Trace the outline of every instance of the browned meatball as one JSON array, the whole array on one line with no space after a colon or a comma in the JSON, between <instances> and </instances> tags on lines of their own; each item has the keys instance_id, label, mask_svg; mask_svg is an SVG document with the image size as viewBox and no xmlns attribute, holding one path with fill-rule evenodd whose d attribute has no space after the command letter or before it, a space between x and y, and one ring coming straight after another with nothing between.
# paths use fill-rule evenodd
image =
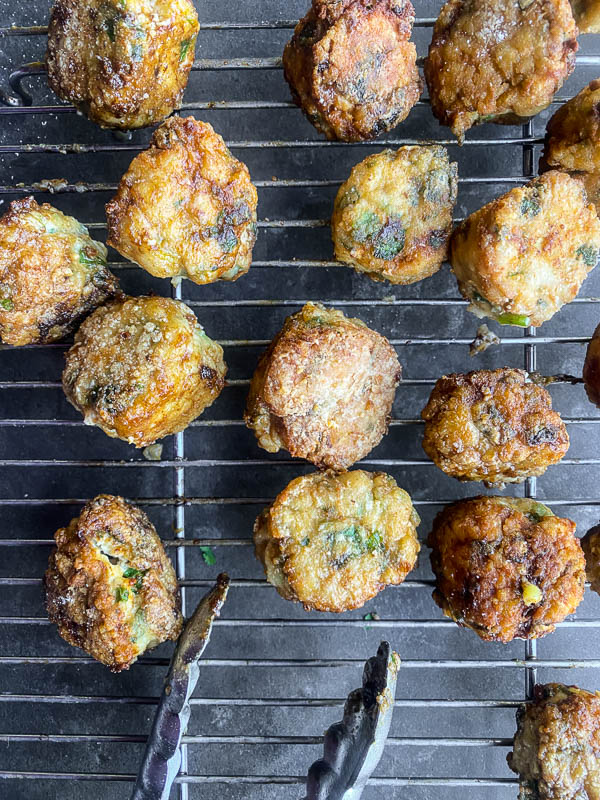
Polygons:
<instances>
[{"instance_id":1,"label":"browned meatball","mask_svg":"<svg viewBox=\"0 0 600 800\"><path fill-rule=\"evenodd\" d=\"M568 450L569 436L559 414L552 410L552 398L546 389L531 382L527 373L519 369L503 368L492 371L484 370L445 376L438 380L422 413L425 422L423 449L440 469L459 480L481 480L488 486L501 485L507 482L520 482L529 476L540 476L550 464L557 463Z\"/></svg>"},{"instance_id":2,"label":"browned meatball","mask_svg":"<svg viewBox=\"0 0 600 800\"><path fill-rule=\"evenodd\" d=\"M401 374L401 368L394 350L387 339L369 328L360 320L346 317L341 311L326 308L319 304L308 303L302 310L289 317L260 360L252 380L245 415L246 424L255 432L260 446L271 453L285 447L293 456L307 459L320 468L345 469L363 457L378 444L386 431L397 385Z\"/></svg>"},{"instance_id":3,"label":"browned meatball","mask_svg":"<svg viewBox=\"0 0 600 800\"><path fill-rule=\"evenodd\" d=\"M591 339L588 344L583 369L583 375L584 385L589 401L600 408L600 323L596 328Z\"/></svg>"},{"instance_id":4,"label":"browned meatball","mask_svg":"<svg viewBox=\"0 0 600 800\"><path fill-rule=\"evenodd\" d=\"M592 590L600 594L600 524L591 528L581 540L581 543L585 557L587 579L590 583Z\"/></svg>"},{"instance_id":5,"label":"browned meatball","mask_svg":"<svg viewBox=\"0 0 600 800\"><path fill-rule=\"evenodd\" d=\"M76 334L75 343L67 353L63 381L63 388L67 398L84 416L86 424L97 424L108 436L120 438L138 447L144 447L165 436L181 431L218 397L225 384L226 367L221 346L207 336L191 309L180 301L161 297L125 297L98 310L87 319Z\"/></svg>"},{"instance_id":6,"label":"browned meatball","mask_svg":"<svg viewBox=\"0 0 600 800\"><path fill-rule=\"evenodd\" d=\"M85 316L119 291L117 280L107 267L107 252L104 245L91 239L86 228L72 217L65 215L48 204L38 205L32 196L11 203L8 210L0 219L0 339L4 344L17 345L56 341L69 334Z\"/></svg>"},{"instance_id":7,"label":"browned meatball","mask_svg":"<svg viewBox=\"0 0 600 800\"><path fill-rule=\"evenodd\" d=\"M575 522L555 517L545 505L531 499L481 496L457 502L448 506L436 516L427 542L432 549L431 562L436 578L436 587L433 596L446 615L462 626L472 628L483 640L509 642L516 638L534 639L552 632L557 624L574 611L583 598L585 578L585 564L582 549L575 535Z\"/></svg>"},{"instance_id":8,"label":"browned meatball","mask_svg":"<svg viewBox=\"0 0 600 800\"><path fill-rule=\"evenodd\" d=\"M257 191L250 179L248 168L233 156L222 139L209 124L194 119L173 117L155 131L148 149L134 158L120 183L116 194L106 207L108 226L108 244L156 277L188 278L199 285L221 280L234 281L249 270L256 236Z\"/></svg>"},{"instance_id":9,"label":"browned meatball","mask_svg":"<svg viewBox=\"0 0 600 800\"><path fill-rule=\"evenodd\" d=\"M199 27L197 13L191 0L56 0L51 12L46 61L50 87L63 99L72 103L93 121L106 128L134 129L160 122L179 106L194 59L195 42Z\"/></svg>"},{"instance_id":10,"label":"browned meatball","mask_svg":"<svg viewBox=\"0 0 600 800\"><path fill-rule=\"evenodd\" d=\"M424 69L434 115L445 125L449 126L461 143L466 131L477 123L491 121L510 124L518 123L538 113L549 105L555 93L574 69L577 47L577 30L568 0L522 0L515 2L500 0L450 0L443 6L434 27L433 37Z\"/></svg>"},{"instance_id":11,"label":"browned meatball","mask_svg":"<svg viewBox=\"0 0 600 800\"><path fill-rule=\"evenodd\" d=\"M144 512L118 496L100 495L86 504L78 517L55 533L56 547L51 554L45 578L48 614L51 621L57 624L59 633L67 642L82 649L115 672L129 668L134 661L147 650L167 640L178 638L182 625L179 590L174 570L155 529Z\"/></svg>"},{"instance_id":12,"label":"browned meatball","mask_svg":"<svg viewBox=\"0 0 600 800\"><path fill-rule=\"evenodd\" d=\"M598 109L600 108L600 78L592 81L574 97L557 110L547 124L544 152L544 160L547 165L570 171L600 172L600 117Z\"/></svg>"},{"instance_id":13,"label":"browned meatball","mask_svg":"<svg viewBox=\"0 0 600 800\"><path fill-rule=\"evenodd\" d=\"M285 76L291 88L294 101L304 110L309 120L329 139L356 141L371 139L392 128L404 119L420 96L422 86L416 65L416 48L409 40L414 19L414 10L409 0L313 0L311 9L297 25L291 40L285 47L283 58Z\"/></svg>"},{"instance_id":14,"label":"browned meatball","mask_svg":"<svg viewBox=\"0 0 600 800\"><path fill-rule=\"evenodd\" d=\"M537 327L549 319L565 304L573 300L589 272L595 267L600 247L600 223L594 206L588 203L586 192L580 181L559 170L551 170L521 187L516 187L473 213L456 228L450 241L450 261L461 292L470 302L469 310L478 316L488 316L503 324Z\"/></svg>"},{"instance_id":15,"label":"browned meatball","mask_svg":"<svg viewBox=\"0 0 600 800\"><path fill-rule=\"evenodd\" d=\"M268 579L285 599L301 602L306 610L341 612L359 607L388 585L399 585L415 565L420 546L415 532L420 520L408 494L388 474L355 470L337 475L331 472L310 474L294 479L256 521L254 531L256 554L263 565Z\"/></svg>"},{"instance_id":16,"label":"browned meatball","mask_svg":"<svg viewBox=\"0 0 600 800\"><path fill-rule=\"evenodd\" d=\"M521 706L517 712L517 731L514 739L513 752L507 756L508 764L513 771L519 774L520 784L519 800L600 800L600 695L576 687L554 683L535 686L533 702Z\"/></svg>"}]
</instances>

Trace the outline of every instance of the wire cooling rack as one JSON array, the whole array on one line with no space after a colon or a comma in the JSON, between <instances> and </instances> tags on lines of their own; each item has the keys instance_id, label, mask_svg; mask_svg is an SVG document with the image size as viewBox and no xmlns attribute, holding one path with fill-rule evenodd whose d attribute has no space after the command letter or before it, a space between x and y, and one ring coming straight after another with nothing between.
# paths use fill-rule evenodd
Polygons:
<instances>
[{"instance_id":1,"label":"wire cooling rack","mask_svg":"<svg viewBox=\"0 0 600 800\"><path fill-rule=\"evenodd\" d=\"M337 616L307 612L281 599L265 581L251 547L252 523L259 510L308 465L262 452L241 420L247 386L258 356L286 318L308 300L321 300L360 318L392 340L404 368L389 434L363 463L366 468L387 470L411 494L422 517L421 540L442 503L481 492L481 486L451 482L423 456L419 415L435 380L444 372L510 365L554 373L580 374L587 340L599 320L600 267L587 280L578 298L538 331L495 327L503 342L471 360L467 349L479 323L466 309L447 266L433 278L405 288L375 283L333 262L328 221L337 187L357 161L383 147L428 141L443 142L459 165L458 218L534 175L548 113L598 75L598 37L581 37L576 70L549 111L520 128L486 125L471 130L462 149L434 119L424 98L398 128L378 143L351 145L323 141L292 104L279 66L282 49L308 0L204 0L197 54L182 112L210 121L247 164L259 189L259 236L252 271L236 283L199 287L185 281L172 293L191 305L210 336L221 341L229 367L229 384L215 404L185 432L166 440L161 462L145 461L141 453L86 426L64 399L59 383L66 344L0 349L0 795L13 800L115 800L128 797L170 654L164 645L117 677L62 641L46 620L41 584L54 531L75 515L86 500L101 492L119 493L139 503L152 518L175 561L188 613L222 569L232 576L232 591L207 651L173 797L187 800L300 798L306 768L319 754L323 730L339 716L346 693L360 683L362 663L386 637L402 655L394 722L385 754L365 795L366 800L504 800L517 797L516 780L504 762L514 730L514 712L536 682L553 680L600 689L600 600L588 591L576 614L539 643L488 644L444 619L432 600L428 551L424 546L419 565L402 586L387 590L359 611ZM4 205L30 191L83 221L97 238L105 238L104 206L134 154L146 146L150 131L136 132L130 140L118 140L57 102L37 69L19 67L43 58L49 1L0 0L0 83L12 97L18 84L31 93L31 105L0 106L0 200ZM537 497L577 522L580 535L597 522L600 498L599 416L578 385L555 385L550 389L572 437L568 457L541 477L506 492ZM170 287L112 253L111 264L127 292L168 294ZM421 57L425 54L439 3L416 2L415 40ZM212 547L217 564L206 564L199 546Z\"/></svg>"}]
</instances>

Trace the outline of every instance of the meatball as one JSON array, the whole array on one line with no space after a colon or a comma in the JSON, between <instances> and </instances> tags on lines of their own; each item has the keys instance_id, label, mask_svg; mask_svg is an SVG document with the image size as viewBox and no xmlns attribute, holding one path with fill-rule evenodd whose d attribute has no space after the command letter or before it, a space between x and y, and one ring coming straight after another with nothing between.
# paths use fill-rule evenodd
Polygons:
<instances>
[{"instance_id":1,"label":"meatball","mask_svg":"<svg viewBox=\"0 0 600 800\"><path fill-rule=\"evenodd\" d=\"M220 280L234 281L249 270L256 236L257 193L245 164L234 158L221 138L209 124L190 118L172 117L154 132L149 149L135 157L120 183L116 194L106 207L108 226L108 243L127 258L135 262L156 277L186 277L200 285Z\"/></svg>"},{"instance_id":2,"label":"meatball","mask_svg":"<svg viewBox=\"0 0 600 800\"><path fill-rule=\"evenodd\" d=\"M336 198L332 222L332 232L336 258L377 280L387 280L396 284L409 284L428 277L438 271L447 256L448 242L452 227L452 213L457 193L457 164L449 162L447 150L440 146L407 146L395 151L389 150L370 156L353 168L350 177L341 187Z\"/></svg>"},{"instance_id":3,"label":"meatball","mask_svg":"<svg viewBox=\"0 0 600 800\"><path fill-rule=\"evenodd\" d=\"M15 345L57 341L69 334L86 315L119 291L117 280L107 267L107 252L104 245L91 239L86 228L73 218L65 215L48 204L38 205L32 196L11 202L8 210L0 219L0 339L4 344Z\"/></svg>"},{"instance_id":4,"label":"meatball","mask_svg":"<svg viewBox=\"0 0 600 800\"><path fill-rule=\"evenodd\" d=\"M591 340L588 344L583 369L583 377L584 385L589 401L600 408L600 325L598 325L595 330Z\"/></svg>"},{"instance_id":5,"label":"meatball","mask_svg":"<svg viewBox=\"0 0 600 800\"><path fill-rule=\"evenodd\" d=\"M600 2L597 0L571 0L572 11L580 34L595 33L600 33Z\"/></svg>"},{"instance_id":6,"label":"meatball","mask_svg":"<svg viewBox=\"0 0 600 800\"><path fill-rule=\"evenodd\" d=\"M246 425L255 431L260 446L269 452L276 452L285 447L293 456L306 459L320 468L344 470L363 457L378 444L386 431L401 370L395 351L386 338L369 328L360 320L346 317L341 311L326 308L319 304L308 303L302 310L287 318L284 325L261 358L252 379L245 414Z\"/></svg>"},{"instance_id":7,"label":"meatball","mask_svg":"<svg viewBox=\"0 0 600 800\"><path fill-rule=\"evenodd\" d=\"M581 543L585 558L586 566L586 576L591 585L591 589L600 595L600 524L591 528L585 536L581 539Z\"/></svg>"},{"instance_id":8,"label":"meatball","mask_svg":"<svg viewBox=\"0 0 600 800\"><path fill-rule=\"evenodd\" d=\"M574 69L577 48L577 30L568 0L521 0L514 2L499 0L450 0L443 7L434 26L433 36L424 67L433 112L441 124L448 125L461 143L467 130L477 123L491 121L515 125L538 113L549 105L555 93Z\"/></svg>"},{"instance_id":9,"label":"meatball","mask_svg":"<svg viewBox=\"0 0 600 800\"><path fill-rule=\"evenodd\" d=\"M501 486L522 481L529 476L538 476L544 473L548 465L559 462L568 450L569 436L559 414L552 410L552 398L546 389L531 382L527 373L520 369L502 368L492 371L484 370L446 376L438 380L421 415L425 422L423 449L439 468L449 475L462 481L473 480L483 481L486 486Z\"/></svg>"},{"instance_id":10,"label":"meatball","mask_svg":"<svg viewBox=\"0 0 600 800\"><path fill-rule=\"evenodd\" d=\"M337 475L331 472L309 474L295 479L255 521L254 538L257 558L262 562L267 578L284 598L301 602L306 610L341 612L358 608L388 585L400 585L415 564L420 547L416 533L420 519L412 504L410 496L387 474L356 470Z\"/></svg>"},{"instance_id":11,"label":"meatball","mask_svg":"<svg viewBox=\"0 0 600 800\"><path fill-rule=\"evenodd\" d=\"M585 564L582 549L574 534L575 522L555 517L546 506L532 499L481 496L460 501L448 506L436 516L427 543L432 548L431 565L436 577L436 588L432 596L444 613L458 624L473 629L483 640L509 642L516 638L534 639L552 632L557 624L574 611L583 598L585 578Z\"/></svg>"},{"instance_id":12,"label":"meatball","mask_svg":"<svg viewBox=\"0 0 600 800\"><path fill-rule=\"evenodd\" d=\"M296 27L291 41L286 45L283 56L284 73L294 99L317 129L329 139L348 141L369 140L389 130L405 119L420 96L422 84L416 65L416 48L410 39L415 10L409 0L313 0L311 9Z\"/></svg>"},{"instance_id":13,"label":"meatball","mask_svg":"<svg viewBox=\"0 0 600 800\"><path fill-rule=\"evenodd\" d=\"M569 170L589 172L600 171L600 118L598 109L600 108L600 79L591 82L580 92L556 111L549 121L547 127L544 154L545 161L549 166Z\"/></svg>"},{"instance_id":14,"label":"meatball","mask_svg":"<svg viewBox=\"0 0 600 800\"><path fill-rule=\"evenodd\" d=\"M600 788L600 695L576 687L553 683L535 686L533 702L520 707L517 713L517 730L514 740L513 751L506 757L510 768L520 776L520 800L600 800Z\"/></svg>"},{"instance_id":15,"label":"meatball","mask_svg":"<svg viewBox=\"0 0 600 800\"><path fill-rule=\"evenodd\" d=\"M128 130L159 123L179 107L194 59L195 42L199 27L197 14L191 0L56 0L50 15L46 61L49 84L59 97L71 103L93 121L105 128Z\"/></svg>"},{"instance_id":16,"label":"meatball","mask_svg":"<svg viewBox=\"0 0 600 800\"><path fill-rule=\"evenodd\" d=\"M515 188L472 214L456 228L450 242L450 261L461 292L471 303L469 309L479 317L488 316L502 324L539 326L551 318L564 304L573 300L587 275L596 264L600 245L600 222L594 207L588 204L583 183L562 172L551 170L522 187Z\"/></svg>"},{"instance_id":17,"label":"meatball","mask_svg":"<svg viewBox=\"0 0 600 800\"><path fill-rule=\"evenodd\" d=\"M192 311L183 302L161 297L138 297L123 299L98 309L82 325L75 338L75 343L68 352L62 379L66 397L84 416L86 424L98 425L107 435L122 439L139 447L144 447L163 437L182 430L217 398L224 386L226 370L222 348L205 334Z\"/></svg>"},{"instance_id":18,"label":"meatball","mask_svg":"<svg viewBox=\"0 0 600 800\"><path fill-rule=\"evenodd\" d=\"M79 516L54 534L56 546L51 555L45 577L48 615L62 637L70 644L81 648L115 672L128 669L135 660L146 651L169 639L176 640L182 628L179 590L174 570L155 529L144 512L118 496L101 495L86 503Z\"/></svg>"},{"instance_id":19,"label":"meatball","mask_svg":"<svg viewBox=\"0 0 600 800\"><path fill-rule=\"evenodd\" d=\"M596 210L596 213L600 215L600 172L596 173L574 172L576 173L571 173L573 177L577 178L582 182L586 192L588 203L593 204Z\"/></svg>"}]
</instances>

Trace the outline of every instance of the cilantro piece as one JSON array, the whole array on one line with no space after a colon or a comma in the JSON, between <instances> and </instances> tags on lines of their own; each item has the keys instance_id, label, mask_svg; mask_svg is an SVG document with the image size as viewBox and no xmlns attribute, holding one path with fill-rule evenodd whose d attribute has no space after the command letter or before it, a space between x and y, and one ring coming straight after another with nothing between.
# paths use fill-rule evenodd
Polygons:
<instances>
[{"instance_id":1,"label":"cilantro piece","mask_svg":"<svg viewBox=\"0 0 600 800\"><path fill-rule=\"evenodd\" d=\"M589 244L585 244L576 249L576 255L581 257L586 266L593 267L595 266L598 258L598 250L593 246Z\"/></svg>"},{"instance_id":2,"label":"cilantro piece","mask_svg":"<svg viewBox=\"0 0 600 800\"><path fill-rule=\"evenodd\" d=\"M116 598L119 602L123 601L127 601L129 597L129 591L126 587L119 586L116 591Z\"/></svg>"},{"instance_id":3,"label":"cilantro piece","mask_svg":"<svg viewBox=\"0 0 600 800\"><path fill-rule=\"evenodd\" d=\"M201 554L205 563L210 566L216 564L216 557L213 551L210 547L206 546L201 546L200 549Z\"/></svg>"},{"instance_id":4,"label":"cilantro piece","mask_svg":"<svg viewBox=\"0 0 600 800\"><path fill-rule=\"evenodd\" d=\"M522 216L532 217L538 215L541 209L539 197L536 193L531 195L528 195L523 198L520 205L520 212Z\"/></svg>"},{"instance_id":5,"label":"cilantro piece","mask_svg":"<svg viewBox=\"0 0 600 800\"><path fill-rule=\"evenodd\" d=\"M353 235L356 240L361 243L371 240L381 228L381 220L375 213L368 211L360 215L354 224L353 229Z\"/></svg>"},{"instance_id":6,"label":"cilantro piece","mask_svg":"<svg viewBox=\"0 0 600 800\"><path fill-rule=\"evenodd\" d=\"M357 203L360 198L360 195L358 191L355 187L351 187L342 195L338 204L338 208L342 210L349 206Z\"/></svg>"},{"instance_id":7,"label":"cilantro piece","mask_svg":"<svg viewBox=\"0 0 600 800\"><path fill-rule=\"evenodd\" d=\"M374 240L373 254L377 258L385 260L390 260L400 253L404 248L406 235L403 227L398 220L392 219L379 231Z\"/></svg>"},{"instance_id":8,"label":"cilantro piece","mask_svg":"<svg viewBox=\"0 0 600 800\"><path fill-rule=\"evenodd\" d=\"M300 544L303 546L308 546L309 542L310 544L310 539L309 537L305 537L301 540Z\"/></svg>"},{"instance_id":9,"label":"cilantro piece","mask_svg":"<svg viewBox=\"0 0 600 800\"><path fill-rule=\"evenodd\" d=\"M107 260L103 257L99 251L94 251L94 255L90 255L88 251L92 251L92 248L87 248L79 251L79 262L85 265L90 266L107 266Z\"/></svg>"},{"instance_id":10,"label":"cilantro piece","mask_svg":"<svg viewBox=\"0 0 600 800\"><path fill-rule=\"evenodd\" d=\"M13 310L14 306L12 299L8 298L3 298L1 299L0 300L0 307L5 310L9 311Z\"/></svg>"},{"instance_id":11,"label":"cilantro piece","mask_svg":"<svg viewBox=\"0 0 600 800\"><path fill-rule=\"evenodd\" d=\"M366 540L366 546L368 551L372 553L373 552L381 547L382 543L381 533L379 531L375 531L369 535Z\"/></svg>"}]
</instances>

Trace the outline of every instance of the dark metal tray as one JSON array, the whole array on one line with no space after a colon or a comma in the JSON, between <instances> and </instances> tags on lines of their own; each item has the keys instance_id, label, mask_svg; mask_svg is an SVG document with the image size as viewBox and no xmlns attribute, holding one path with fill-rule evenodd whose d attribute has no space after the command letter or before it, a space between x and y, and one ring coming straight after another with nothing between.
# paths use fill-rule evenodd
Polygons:
<instances>
[{"instance_id":1,"label":"dark metal tray","mask_svg":"<svg viewBox=\"0 0 600 800\"><path fill-rule=\"evenodd\" d=\"M309 613L281 599L266 583L251 547L252 523L261 506L308 466L261 451L240 420L248 382L262 347L305 300L322 300L361 318L395 342L404 370L389 434L363 464L388 471L412 494L422 518L422 539L441 503L480 492L480 486L455 483L433 467L421 452L419 415L434 380L444 372L506 365L580 374L587 340L599 320L600 267L588 278L578 298L536 332L504 328L502 344L471 360L467 349L479 322L466 310L447 266L431 279L405 288L376 283L334 264L327 223L337 186L354 163L383 146L426 140L443 141L460 165L459 218L535 173L547 112L523 127L483 126L473 129L462 149L438 126L424 100L385 141L358 146L324 142L292 104L278 63L282 48L308 0L203 0L197 58L181 111L211 122L248 166L259 187L260 233L251 272L237 283L200 287L185 281L177 291L194 309L209 335L224 342L230 384L212 408L183 434L165 441L162 462L146 462L139 452L86 426L64 399L59 382L66 345L0 349L0 773L0 797L15 800L114 800L128 797L171 650L162 646L122 675L114 675L62 641L46 620L41 584L54 530L75 515L84 501L100 492L120 493L139 502L151 516L175 559L189 611L219 571L226 570L234 579L229 601L209 645L185 746L185 767L172 796L200 800L286 800L300 797L306 768L319 755L322 731L338 717L345 693L359 684L363 660L387 637L403 658L391 738L365 800L504 800L517 797L516 783L504 760L514 729L514 712L537 678L600 688L600 599L588 592L576 615L540 643L487 644L442 618L432 599L427 549L403 586L385 591L362 610L339 616ZM89 225L95 237L105 237L103 207L133 155L148 143L149 130L120 142L59 103L40 76L27 79L34 106L0 108L0 208L29 190ZM511 491L535 495L577 522L580 534L597 521L600 498L599 416L579 386L557 385L550 390L568 424L572 447L561 465ZM0 86L18 65L43 58L49 0L0 0ZM570 96L598 74L600 39L584 36L576 71L555 102ZM172 287L110 253L126 291L168 293ZM415 2L418 20L414 34L421 57L425 53L439 2ZM65 178L64 190L51 196L39 192L36 181ZM196 544L211 545L217 564L206 565ZM381 619L369 622L362 617L375 610Z\"/></svg>"}]
</instances>

